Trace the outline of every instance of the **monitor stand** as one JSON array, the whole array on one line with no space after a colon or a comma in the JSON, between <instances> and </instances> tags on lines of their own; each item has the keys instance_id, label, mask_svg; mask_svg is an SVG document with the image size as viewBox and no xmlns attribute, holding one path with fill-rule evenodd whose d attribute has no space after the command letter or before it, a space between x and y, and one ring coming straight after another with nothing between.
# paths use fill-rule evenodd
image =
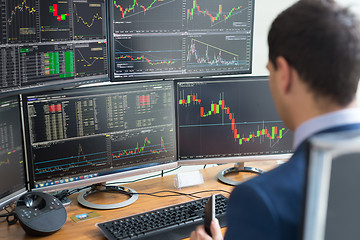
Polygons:
<instances>
[{"instance_id":1,"label":"monitor stand","mask_svg":"<svg viewBox=\"0 0 360 240\"><path fill-rule=\"evenodd\" d=\"M235 163L234 167L228 168L221 171L217 174L217 176L218 180L226 184L235 186L236 185L240 184L241 182L236 181L226 178L225 176L230 173L247 172L258 174L260 175L261 174L265 172L264 170L252 167L246 167L245 168L244 163L245 162Z\"/></svg>"},{"instance_id":2,"label":"monitor stand","mask_svg":"<svg viewBox=\"0 0 360 240\"><path fill-rule=\"evenodd\" d=\"M134 190L130 188L119 186L106 186L106 183L102 183L100 184L96 184L92 185L90 189L81 191L79 194L77 199L80 205L90 208L95 209L103 210L121 208L129 205L133 203L138 199L138 195L135 190ZM113 204L98 204L92 203L86 200L86 198L90 195L98 193L99 192L112 192L124 194L130 197L130 198L122 202Z\"/></svg>"}]
</instances>

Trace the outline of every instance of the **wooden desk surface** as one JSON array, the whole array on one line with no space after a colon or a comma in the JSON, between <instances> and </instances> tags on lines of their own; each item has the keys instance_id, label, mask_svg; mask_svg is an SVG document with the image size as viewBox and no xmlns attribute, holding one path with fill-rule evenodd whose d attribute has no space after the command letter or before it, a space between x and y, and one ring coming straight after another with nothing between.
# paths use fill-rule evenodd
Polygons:
<instances>
[{"instance_id":1,"label":"wooden desk surface","mask_svg":"<svg viewBox=\"0 0 360 240\"><path fill-rule=\"evenodd\" d=\"M129 206L123 208L111 210L94 210L85 208L79 205L76 200L78 194L74 194L70 196L72 203L66 207L67 211L67 220L64 226L58 232L46 237L41 237L41 239L53 239L51 240L62 239L85 239L106 239L95 225L97 223L128 216L151 210L192 200L192 199L186 196L178 196L161 198L150 196L140 195L137 201ZM175 175L171 175L151 179L124 185L133 189L140 193L151 193L157 191L166 190L179 191L185 193L191 193L204 190L221 190L232 191L233 186L226 185L216 180L216 174L221 170L233 166L233 163L219 166L207 168L200 170L204 178L204 184L191 187L184 188L180 190L174 187L174 181ZM21 227L19 223L9 226L5 221L0 224L0 239L40 239L40 238L27 235ZM88 197L91 202L108 204L118 202L126 199L126 197L120 194L110 193L98 194ZM95 211L101 215L100 217L76 223L69 217L76 215L90 212ZM276 161L266 161L262 162L254 162L244 165L249 165L266 170L269 170L277 166ZM242 173L230 177L241 181L246 180L255 175L252 174ZM205 197L212 193L200 193L198 196ZM227 197L228 193L218 192Z\"/></svg>"}]
</instances>

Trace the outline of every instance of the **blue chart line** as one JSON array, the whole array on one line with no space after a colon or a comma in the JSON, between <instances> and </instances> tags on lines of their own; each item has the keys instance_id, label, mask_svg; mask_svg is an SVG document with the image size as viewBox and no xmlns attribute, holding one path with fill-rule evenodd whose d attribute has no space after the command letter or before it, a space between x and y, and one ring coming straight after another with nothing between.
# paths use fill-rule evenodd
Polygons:
<instances>
[{"instance_id":1,"label":"blue chart line","mask_svg":"<svg viewBox=\"0 0 360 240\"><path fill-rule=\"evenodd\" d=\"M115 53L115 58L116 62L118 62L129 65L139 63L144 63L150 66L164 66L179 65L181 62L181 56L182 50L171 50L167 49L161 50L163 49L145 50L146 46L142 46L144 50L136 50L125 45L120 41L116 39L116 43L120 44ZM160 48L161 44L156 47Z\"/></svg>"}]
</instances>

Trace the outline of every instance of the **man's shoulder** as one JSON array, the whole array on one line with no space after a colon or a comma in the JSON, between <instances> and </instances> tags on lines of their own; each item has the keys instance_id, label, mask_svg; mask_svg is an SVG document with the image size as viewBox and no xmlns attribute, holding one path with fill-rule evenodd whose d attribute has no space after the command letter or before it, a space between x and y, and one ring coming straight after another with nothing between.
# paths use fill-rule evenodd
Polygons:
<instances>
[{"instance_id":1,"label":"man's shoulder","mask_svg":"<svg viewBox=\"0 0 360 240\"><path fill-rule=\"evenodd\" d=\"M243 198L246 192L247 197L252 198L256 195L261 198L269 200L270 205L286 204L287 200L295 198L299 202L305 181L306 163L306 150L300 149L295 152L289 161L268 172L265 173L239 185L234 190L232 196L234 198Z\"/></svg>"},{"instance_id":2,"label":"man's shoulder","mask_svg":"<svg viewBox=\"0 0 360 240\"><path fill-rule=\"evenodd\" d=\"M254 178L254 179L244 183L244 185L262 186L267 189L272 187L279 186L283 184L287 185L293 181L299 182L297 180L305 176L306 160L306 155L307 155L305 150L301 149L301 150L295 152L291 158L286 162L272 170Z\"/></svg>"}]
</instances>

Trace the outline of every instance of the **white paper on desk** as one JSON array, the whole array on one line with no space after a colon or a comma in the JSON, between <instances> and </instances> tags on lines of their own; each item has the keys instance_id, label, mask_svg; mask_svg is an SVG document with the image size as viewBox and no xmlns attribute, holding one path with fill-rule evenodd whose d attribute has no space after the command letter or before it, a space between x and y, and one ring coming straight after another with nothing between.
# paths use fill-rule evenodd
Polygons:
<instances>
[{"instance_id":1,"label":"white paper on desk","mask_svg":"<svg viewBox=\"0 0 360 240\"><path fill-rule=\"evenodd\" d=\"M198 171L192 171L190 172L186 172L178 173L175 179L175 185L178 189L179 188L191 186L202 184L204 183L204 182L202 174Z\"/></svg>"}]
</instances>

